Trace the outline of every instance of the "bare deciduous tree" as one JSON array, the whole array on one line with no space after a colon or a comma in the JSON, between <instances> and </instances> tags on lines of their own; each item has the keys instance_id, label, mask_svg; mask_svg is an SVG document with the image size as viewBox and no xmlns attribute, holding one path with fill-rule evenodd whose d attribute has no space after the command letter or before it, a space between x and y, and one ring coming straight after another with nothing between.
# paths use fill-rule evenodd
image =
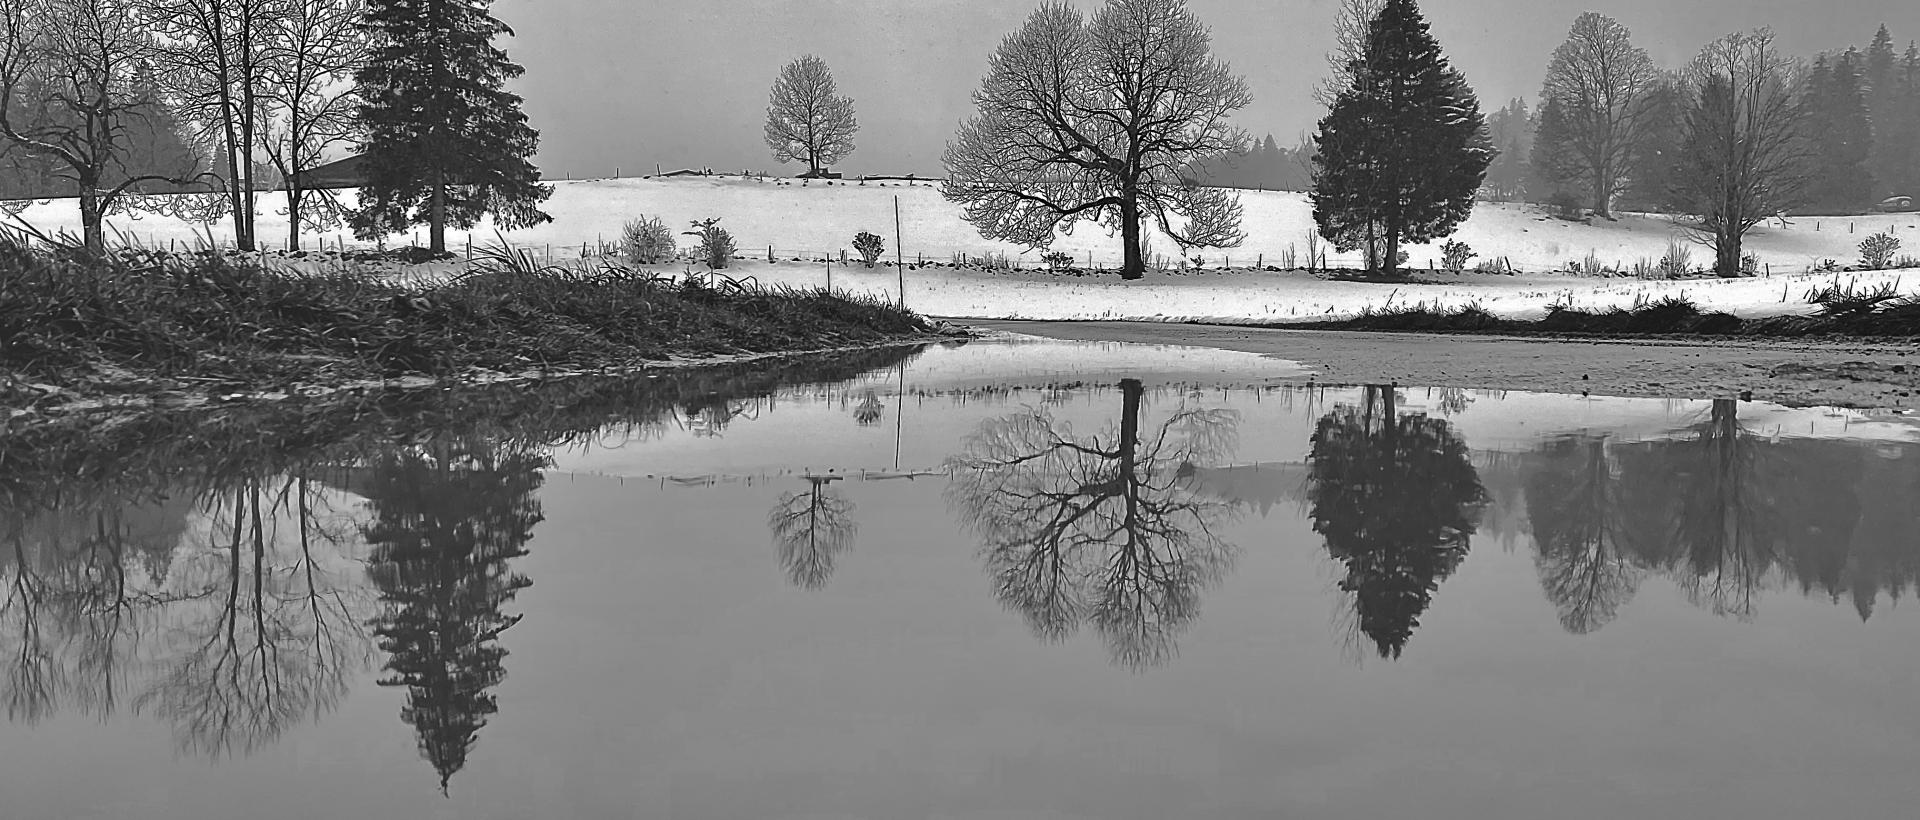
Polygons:
<instances>
[{"instance_id":1,"label":"bare deciduous tree","mask_svg":"<svg viewBox=\"0 0 1920 820\"><path fill-rule=\"evenodd\" d=\"M54 158L66 168L58 175L76 184L86 249L97 254L104 248L103 218L133 186L150 179L182 183L195 169L185 167L172 175L128 174L124 166L131 126L149 102L134 92L134 81L141 65L155 55L157 47L144 4L123 0L0 0L0 136L29 152ZM15 114L28 109L43 114L23 122Z\"/></svg>"},{"instance_id":2,"label":"bare deciduous tree","mask_svg":"<svg viewBox=\"0 0 1920 820\"><path fill-rule=\"evenodd\" d=\"M269 62L267 54L276 20L285 10L277 0L161 0L148 3L155 8L167 47L162 50L168 70L163 74L175 99L179 118L191 128L198 143L217 157L222 192L227 196L238 247L251 250L255 245L256 159L254 152L262 132Z\"/></svg>"},{"instance_id":3,"label":"bare deciduous tree","mask_svg":"<svg viewBox=\"0 0 1920 820\"><path fill-rule=\"evenodd\" d=\"M364 0L286 0L281 13L270 21L266 50L267 80L261 96L266 105L260 144L285 184L288 248L298 248L301 230L324 231L340 225L345 209L329 191L304 188L302 173L325 162L327 152L358 137L359 128L353 113L358 101L352 76L366 58L369 42L365 32L355 25L363 10Z\"/></svg>"},{"instance_id":4,"label":"bare deciduous tree","mask_svg":"<svg viewBox=\"0 0 1920 820\"><path fill-rule=\"evenodd\" d=\"M837 95L835 82L825 62L815 55L806 55L784 66L772 88L764 137L777 162L804 161L809 165L808 175L819 175L825 167L838 162L854 151L853 136L858 129L851 98Z\"/></svg>"},{"instance_id":5,"label":"bare deciduous tree","mask_svg":"<svg viewBox=\"0 0 1920 820\"><path fill-rule=\"evenodd\" d=\"M1552 129L1542 125L1542 140L1536 145L1552 174L1560 180L1581 182L1590 194L1590 208L1599 216L1608 218L1613 198L1624 190L1628 171L1653 125L1654 108L1648 104L1661 73L1646 52L1632 44L1629 30L1613 19L1590 11L1575 19L1567 39L1553 53L1541 94L1542 102L1554 101L1559 120Z\"/></svg>"},{"instance_id":6,"label":"bare deciduous tree","mask_svg":"<svg viewBox=\"0 0 1920 820\"><path fill-rule=\"evenodd\" d=\"M979 113L963 125L943 156L949 176L942 194L965 208L965 217L986 237L1042 249L1080 220L1094 221L1123 236L1125 279L1144 275L1141 222L1147 216L1181 247L1234 247L1242 241L1239 198L1223 190L1182 183L1181 170L1196 160L1249 149L1248 135L1228 125L1228 115L1252 102L1246 83L1210 53L1210 34L1181 0L1111 0L1088 20L1067 4L1050 3L1035 11L1020 30L1007 37L990 60L988 75L973 96Z\"/></svg>"},{"instance_id":7,"label":"bare deciduous tree","mask_svg":"<svg viewBox=\"0 0 1920 820\"><path fill-rule=\"evenodd\" d=\"M1799 203L1807 187L1810 150L1804 135L1804 105L1796 91L1798 64L1775 49L1771 30L1730 34L1707 46L1686 70L1688 99L1682 160L1675 181L1675 198L1697 216L1696 233L1716 250L1716 272L1723 277L1738 277L1742 271L1742 239L1751 228Z\"/></svg>"},{"instance_id":8,"label":"bare deciduous tree","mask_svg":"<svg viewBox=\"0 0 1920 820\"><path fill-rule=\"evenodd\" d=\"M1342 0L1334 22L1335 48L1327 56L1331 74L1314 89L1314 99L1323 106L1330 108L1340 93L1352 87L1354 79L1354 66L1363 56L1371 24L1385 5L1386 0Z\"/></svg>"}]
</instances>

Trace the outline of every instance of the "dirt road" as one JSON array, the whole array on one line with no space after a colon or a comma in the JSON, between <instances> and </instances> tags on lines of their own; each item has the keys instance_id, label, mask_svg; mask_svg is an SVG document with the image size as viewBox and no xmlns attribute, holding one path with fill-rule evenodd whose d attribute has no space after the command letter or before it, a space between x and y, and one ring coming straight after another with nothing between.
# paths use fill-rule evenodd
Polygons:
<instances>
[{"instance_id":1,"label":"dirt road","mask_svg":"<svg viewBox=\"0 0 1920 820\"><path fill-rule=\"evenodd\" d=\"M1920 345L1905 343L1794 340L1775 343L1744 341L1599 340L1331 331L1302 331L1155 323L1087 323L962 320L969 326L1053 338L1199 346L1258 353L1303 363L1315 369L1317 380L1342 383L1383 383L1641 397L1736 398L1749 391L1752 399L1796 406L1825 405L1865 408L1920 408Z\"/></svg>"}]
</instances>

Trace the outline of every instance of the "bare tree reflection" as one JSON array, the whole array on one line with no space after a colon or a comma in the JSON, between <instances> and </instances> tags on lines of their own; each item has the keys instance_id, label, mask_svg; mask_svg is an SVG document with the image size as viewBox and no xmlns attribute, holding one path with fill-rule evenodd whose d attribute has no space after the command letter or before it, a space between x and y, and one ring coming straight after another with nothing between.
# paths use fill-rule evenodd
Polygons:
<instances>
[{"instance_id":1,"label":"bare tree reflection","mask_svg":"<svg viewBox=\"0 0 1920 820\"><path fill-rule=\"evenodd\" d=\"M1329 553L1347 567L1339 588L1352 595L1358 630L1374 641L1381 658L1399 658L1440 582L1450 575L1467 554L1486 495L1464 445L1447 422L1420 414L1398 415L1393 387L1367 387L1363 407L1341 406L1321 418L1311 440L1308 493L1314 530L1324 535Z\"/></svg>"},{"instance_id":2,"label":"bare tree reflection","mask_svg":"<svg viewBox=\"0 0 1920 820\"><path fill-rule=\"evenodd\" d=\"M543 518L536 494L546 459L532 451L494 447L478 441L440 441L384 455L373 463L366 493L374 515L363 531L373 550L370 574L384 601L384 611L373 621L380 648L390 654L380 685L406 687L407 699L401 718L415 729L420 751L436 770L443 793L451 777L463 767L482 727L498 708L491 689L503 679L506 650L497 644L498 637L521 619L500 610L532 581L508 569L511 560L524 555L534 526Z\"/></svg>"},{"instance_id":3,"label":"bare tree reflection","mask_svg":"<svg viewBox=\"0 0 1920 820\"><path fill-rule=\"evenodd\" d=\"M371 647L360 624L366 604L349 569L358 569L341 554L342 534L324 521L318 497L326 489L299 478L269 479L247 478L230 490L209 493L207 542L171 572L168 650L158 661L160 675L136 701L136 708L150 708L173 724L177 743L188 751L216 757L236 750L244 754L272 741L295 723L329 712L345 694L348 678L369 664Z\"/></svg>"},{"instance_id":4,"label":"bare tree reflection","mask_svg":"<svg viewBox=\"0 0 1920 820\"><path fill-rule=\"evenodd\" d=\"M1631 509L1621 502L1620 470L1611 457L1605 437L1569 436L1551 440L1541 448L1539 466L1527 477L1526 502L1537 551L1535 563L1545 595L1556 607L1562 627L1575 634L1588 634L1613 620L1621 607L1635 595L1644 572L1623 549L1625 521Z\"/></svg>"},{"instance_id":5,"label":"bare tree reflection","mask_svg":"<svg viewBox=\"0 0 1920 820\"><path fill-rule=\"evenodd\" d=\"M1174 639L1198 613L1200 590L1217 581L1231 563L1232 550L1215 532L1233 505L1195 492L1188 478L1193 468L1225 457L1237 444L1237 412L1181 406L1159 426L1142 437L1143 385L1135 379L1120 381L1122 409L1119 425L1085 438L1041 407L987 421L964 441L962 452L950 460L949 502L983 544L983 558L1003 604L1022 613L1038 636L1048 640L1063 640L1086 621L1100 634L1118 664L1137 670L1163 663L1174 653Z\"/></svg>"},{"instance_id":6,"label":"bare tree reflection","mask_svg":"<svg viewBox=\"0 0 1920 820\"><path fill-rule=\"evenodd\" d=\"M801 493L782 493L769 515L768 523L783 567L791 584L809 589L822 588L832 575L838 556L853 546L857 528L852 517L855 507L852 501L828 485L842 477L829 475L809 475L801 477L808 483L808 490Z\"/></svg>"}]
</instances>

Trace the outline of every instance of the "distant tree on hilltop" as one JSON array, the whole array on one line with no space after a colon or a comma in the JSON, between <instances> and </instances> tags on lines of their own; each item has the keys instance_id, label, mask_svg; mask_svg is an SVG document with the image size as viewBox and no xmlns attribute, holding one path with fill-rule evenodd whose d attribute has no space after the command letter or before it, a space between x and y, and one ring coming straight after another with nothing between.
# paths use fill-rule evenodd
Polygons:
<instances>
[{"instance_id":1,"label":"distant tree on hilltop","mask_svg":"<svg viewBox=\"0 0 1920 820\"><path fill-rule=\"evenodd\" d=\"M810 53L783 66L772 88L765 127L765 139L777 162L784 163L797 160L806 162L811 176L842 160L854 150L853 134L858 130L851 98L836 94L836 84L825 62Z\"/></svg>"}]
</instances>

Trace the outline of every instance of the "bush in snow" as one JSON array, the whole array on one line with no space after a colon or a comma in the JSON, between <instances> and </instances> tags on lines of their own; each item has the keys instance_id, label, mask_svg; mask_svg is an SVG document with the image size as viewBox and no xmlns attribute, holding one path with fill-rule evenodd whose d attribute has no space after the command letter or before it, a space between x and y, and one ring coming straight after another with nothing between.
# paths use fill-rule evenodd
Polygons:
<instances>
[{"instance_id":1,"label":"bush in snow","mask_svg":"<svg viewBox=\"0 0 1920 820\"><path fill-rule=\"evenodd\" d=\"M1041 256L1042 261L1046 263L1050 271L1057 273L1073 270L1074 258L1071 254L1060 251L1046 253Z\"/></svg>"},{"instance_id":2,"label":"bush in snow","mask_svg":"<svg viewBox=\"0 0 1920 820\"><path fill-rule=\"evenodd\" d=\"M1442 246L1442 267L1447 271L1458 274L1464 270L1468 262L1477 255L1466 243L1448 239Z\"/></svg>"},{"instance_id":3,"label":"bush in snow","mask_svg":"<svg viewBox=\"0 0 1920 820\"><path fill-rule=\"evenodd\" d=\"M1859 248L1863 267L1872 270L1880 270L1888 267L1893 260L1895 252L1901 247L1902 242L1889 231L1869 236L1859 244Z\"/></svg>"},{"instance_id":4,"label":"bush in snow","mask_svg":"<svg viewBox=\"0 0 1920 820\"><path fill-rule=\"evenodd\" d=\"M884 251L884 243L880 236L870 232L862 231L857 234L853 241L853 247L862 257L865 267L872 268Z\"/></svg>"},{"instance_id":5,"label":"bush in snow","mask_svg":"<svg viewBox=\"0 0 1920 820\"><path fill-rule=\"evenodd\" d=\"M623 227L622 247L627 261L639 265L649 265L669 261L675 253L675 244L670 232L660 219L643 215L639 218L627 221Z\"/></svg>"},{"instance_id":6,"label":"bush in snow","mask_svg":"<svg viewBox=\"0 0 1920 820\"><path fill-rule=\"evenodd\" d=\"M1690 248L1675 239L1670 239L1666 253L1660 261L1659 271L1662 277L1668 279L1674 279L1683 278L1691 273L1692 265Z\"/></svg>"},{"instance_id":7,"label":"bush in snow","mask_svg":"<svg viewBox=\"0 0 1920 820\"><path fill-rule=\"evenodd\" d=\"M694 229L682 233L697 237L699 241L695 253L709 268L717 270L727 268L730 260L735 251L735 244L732 236L727 230L718 226L719 218L711 218L704 220L692 220L691 225Z\"/></svg>"}]
</instances>

